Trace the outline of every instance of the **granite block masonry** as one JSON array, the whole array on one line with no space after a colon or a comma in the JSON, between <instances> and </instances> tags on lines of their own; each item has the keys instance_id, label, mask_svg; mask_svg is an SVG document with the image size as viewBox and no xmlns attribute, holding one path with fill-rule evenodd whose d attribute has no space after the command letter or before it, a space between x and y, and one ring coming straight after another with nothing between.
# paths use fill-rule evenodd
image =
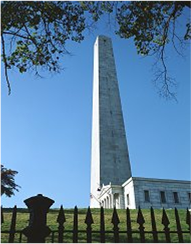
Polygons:
<instances>
[{"instance_id":1,"label":"granite block masonry","mask_svg":"<svg viewBox=\"0 0 191 244\"><path fill-rule=\"evenodd\" d=\"M93 106L92 129L92 146L91 169L91 207L100 207L99 202L95 199L99 197L99 191L96 191L104 185L107 185L111 182L116 185L120 185L126 181L127 179L131 177L131 170L128 150L127 146L125 129L124 124L121 104L116 70L114 57L111 39L104 36L98 36L94 46L94 67L93 90Z\"/></svg>"}]
</instances>

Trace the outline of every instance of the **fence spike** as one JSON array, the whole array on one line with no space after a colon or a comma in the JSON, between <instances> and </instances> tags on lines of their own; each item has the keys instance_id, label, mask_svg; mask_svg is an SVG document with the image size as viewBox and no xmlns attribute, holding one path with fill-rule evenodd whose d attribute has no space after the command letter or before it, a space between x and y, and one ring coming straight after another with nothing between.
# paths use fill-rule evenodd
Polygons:
<instances>
[{"instance_id":1,"label":"fence spike","mask_svg":"<svg viewBox=\"0 0 191 244\"><path fill-rule=\"evenodd\" d=\"M92 230L91 226L94 222L92 216L92 214L90 208L89 206L87 212L85 222L87 225L86 231L87 237L87 243L91 243L92 241Z\"/></svg>"},{"instance_id":2,"label":"fence spike","mask_svg":"<svg viewBox=\"0 0 191 244\"><path fill-rule=\"evenodd\" d=\"M1 224L5 223L4 222L3 207L1 205Z\"/></svg>"},{"instance_id":3,"label":"fence spike","mask_svg":"<svg viewBox=\"0 0 191 244\"><path fill-rule=\"evenodd\" d=\"M77 206L75 206L74 211L74 223L78 224L78 210Z\"/></svg>"},{"instance_id":4,"label":"fence spike","mask_svg":"<svg viewBox=\"0 0 191 244\"><path fill-rule=\"evenodd\" d=\"M163 226L164 224L164 229L166 238L166 242L169 243L171 242L170 233L170 228L168 226L170 223L168 217L164 208L163 207L162 222Z\"/></svg>"},{"instance_id":5,"label":"fence spike","mask_svg":"<svg viewBox=\"0 0 191 244\"><path fill-rule=\"evenodd\" d=\"M162 224L166 227L167 225L167 228L170 223L168 217L164 208L163 209L162 222Z\"/></svg>"},{"instance_id":6,"label":"fence spike","mask_svg":"<svg viewBox=\"0 0 191 244\"><path fill-rule=\"evenodd\" d=\"M57 219L57 222L60 224L64 224L62 223L66 222L64 210L62 205L61 205Z\"/></svg>"},{"instance_id":7,"label":"fence spike","mask_svg":"<svg viewBox=\"0 0 191 244\"><path fill-rule=\"evenodd\" d=\"M119 229L118 225L120 222L117 212L116 208L114 205L113 216L112 214L112 219L111 223L115 226L113 227L114 235L114 239L115 243L119 243Z\"/></svg>"},{"instance_id":8,"label":"fence spike","mask_svg":"<svg viewBox=\"0 0 191 244\"><path fill-rule=\"evenodd\" d=\"M15 205L12 212L12 218L10 228L9 243L14 243L14 237L15 233L16 221L17 210L17 206Z\"/></svg>"},{"instance_id":9,"label":"fence spike","mask_svg":"<svg viewBox=\"0 0 191 244\"><path fill-rule=\"evenodd\" d=\"M127 239L128 243L132 243L133 242L132 235L131 219L130 215L130 211L128 207L127 206L126 213L127 227Z\"/></svg>"},{"instance_id":10,"label":"fence spike","mask_svg":"<svg viewBox=\"0 0 191 244\"><path fill-rule=\"evenodd\" d=\"M112 214L112 219L111 223L115 225L118 225L120 222L117 212L116 208L114 205L113 216Z\"/></svg>"},{"instance_id":11,"label":"fence spike","mask_svg":"<svg viewBox=\"0 0 191 244\"><path fill-rule=\"evenodd\" d=\"M57 219L58 225L59 223L58 230L58 243L63 243L63 239L64 227L64 222L66 222L64 211L63 206L61 205L59 213Z\"/></svg>"},{"instance_id":12,"label":"fence spike","mask_svg":"<svg viewBox=\"0 0 191 244\"><path fill-rule=\"evenodd\" d=\"M104 214L104 210L103 205L100 210L100 241L101 243L105 243L105 223Z\"/></svg>"},{"instance_id":13,"label":"fence spike","mask_svg":"<svg viewBox=\"0 0 191 244\"><path fill-rule=\"evenodd\" d=\"M90 225L94 223L92 216L91 210L89 206L87 212L85 222L87 225Z\"/></svg>"},{"instance_id":14,"label":"fence spike","mask_svg":"<svg viewBox=\"0 0 191 244\"><path fill-rule=\"evenodd\" d=\"M176 207L175 208L175 216L177 229L178 237L180 243L183 243L184 242L183 239L182 231L179 217L178 211Z\"/></svg>"},{"instance_id":15,"label":"fence spike","mask_svg":"<svg viewBox=\"0 0 191 244\"><path fill-rule=\"evenodd\" d=\"M77 243L78 241L78 210L77 206L75 206L74 211L74 216L73 231L73 243Z\"/></svg>"},{"instance_id":16,"label":"fence spike","mask_svg":"<svg viewBox=\"0 0 191 244\"><path fill-rule=\"evenodd\" d=\"M77 206L75 206L74 211L74 216L73 231L73 244L77 244L78 242L78 210Z\"/></svg>"},{"instance_id":17,"label":"fence spike","mask_svg":"<svg viewBox=\"0 0 191 244\"><path fill-rule=\"evenodd\" d=\"M142 213L140 206L138 210L137 222L138 224L143 225L145 222L144 217Z\"/></svg>"},{"instance_id":18,"label":"fence spike","mask_svg":"<svg viewBox=\"0 0 191 244\"><path fill-rule=\"evenodd\" d=\"M152 232L153 230L153 239L155 243L158 243L158 239L157 230L155 217L154 210L151 206L150 210L151 214Z\"/></svg>"},{"instance_id":19,"label":"fence spike","mask_svg":"<svg viewBox=\"0 0 191 244\"><path fill-rule=\"evenodd\" d=\"M143 242L145 242L145 232L144 231L145 227L144 226L145 220L140 207L139 207L137 219L137 223L139 224L140 236L141 242L145 243Z\"/></svg>"}]
</instances>

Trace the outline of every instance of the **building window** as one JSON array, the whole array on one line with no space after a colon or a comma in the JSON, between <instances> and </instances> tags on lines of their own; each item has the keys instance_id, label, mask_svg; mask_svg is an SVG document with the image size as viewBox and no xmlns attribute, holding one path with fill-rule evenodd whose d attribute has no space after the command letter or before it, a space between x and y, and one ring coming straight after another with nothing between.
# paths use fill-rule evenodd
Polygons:
<instances>
[{"instance_id":1,"label":"building window","mask_svg":"<svg viewBox=\"0 0 191 244\"><path fill-rule=\"evenodd\" d=\"M191 203L191 193L188 193L189 202Z\"/></svg>"},{"instance_id":2,"label":"building window","mask_svg":"<svg viewBox=\"0 0 191 244\"><path fill-rule=\"evenodd\" d=\"M179 197L177 192L173 192L174 200L175 203L179 203Z\"/></svg>"},{"instance_id":3,"label":"building window","mask_svg":"<svg viewBox=\"0 0 191 244\"><path fill-rule=\"evenodd\" d=\"M147 190L144 191L145 202L150 202L150 198L149 191Z\"/></svg>"},{"instance_id":4,"label":"building window","mask_svg":"<svg viewBox=\"0 0 191 244\"><path fill-rule=\"evenodd\" d=\"M162 191L160 193L161 198L161 202L164 203L166 203L166 198L165 193L166 192Z\"/></svg>"},{"instance_id":5,"label":"building window","mask_svg":"<svg viewBox=\"0 0 191 244\"><path fill-rule=\"evenodd\" d=\"M127 205L130 205L130 198L128 193L127 196Z\"/></svg>"}]
</instances>

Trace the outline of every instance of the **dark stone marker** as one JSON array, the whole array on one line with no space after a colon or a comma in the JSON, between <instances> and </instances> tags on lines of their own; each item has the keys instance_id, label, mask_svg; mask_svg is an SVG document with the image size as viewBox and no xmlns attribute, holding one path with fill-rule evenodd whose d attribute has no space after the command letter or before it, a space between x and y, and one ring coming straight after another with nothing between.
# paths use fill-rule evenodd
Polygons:
<instances>
[{"instance_id":1,"label":"dark stone marker","mask_svg":"<svg viewBox=\"0 0 191 244\"><path fill-rule=\"evenodd\" d=\"M49 235L51 231L49 227L47 225L46 227L47 214L49 210L50 206L55 202L53 200L47 197L45 197L41 194L38 194L38 195L27 199L24 201L28 208L30 213L29 226L26 227L23 231L23 232L27 238L28 243L45 243L45 238Z\"/></svg>"}]
</instances>

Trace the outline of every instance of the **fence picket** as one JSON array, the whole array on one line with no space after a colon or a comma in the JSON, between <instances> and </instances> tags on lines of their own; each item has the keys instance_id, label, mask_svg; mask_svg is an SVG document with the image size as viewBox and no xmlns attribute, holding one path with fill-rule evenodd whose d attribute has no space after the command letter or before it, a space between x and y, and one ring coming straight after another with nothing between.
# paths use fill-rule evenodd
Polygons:
<instances>
[{"instance_id":1,"label":"fence picket","mask_svg":"<svg viewBox=\"0 0 191 244\"><path fill-rule=\"evenodd\" d=\"M147 232L148 233L153 236L153 242L156 243L160 242L159 239L159 233L165 235L165 242L170 244L171 240L171 233L177 235L176 242L181 243L188 240L188 236L183 234L191 234L190 228L191 224L191 216L189 211L187 208L186 217L186 223L188 226L189 231L182 228L180 218L180 213L175 207L174 211L176 224L177 229L172 231L169 227L170 223L169 219L166 212L164 208L162 214L162 223L164 227L162 231L157 231L157 224L155 218L157 217L155 211L151 206L150 212L152 229L145 231L145 220L141 208L138 209L137 222L139 225L139 230L132 230L132 222L129 208L126 209L126 230L120 230L119 225L120 222L116 207L114 207L111 222L113 226L112 230L106 230L105 223L105 211L103 207L101 207L100 212L100 229L95 231L92 227L93 222L94 223L90 206L88 209L86 215L85 222L87 226L85 230L79 230L79 218L77 205L74 209L73 222L73 228L65 230L64 224L66 221L64 210L61 205L57 219L58 225L58 230L52 230L51 240L53 244L57 239L59 244L65 241L65 233L73 233L73 243L79 242L79 233L84 233L85 231L87 243L90 243L94 241L93 234L97 234L101 244L102 243L108 242L107 238L106 233L113 233L113 242L119 243L120 239L120 234L124 234L127 235L126 239L127 243L133 243L133 235L138 233L140 236L140 242L144 243L146 240L145 236ZM5 230L1 232L4 236L9 234L8 239L4 242L14 243L14 241L21 243L24 241L22 237L26 228L23 230L16 230L17 207L15 206L12 211L11 222L9 231ZM5 215L5 210L1 205L1 216ZM41 225L37 225L37 232L41 234L40 227ZM40 223L39 218L37 214L36 222ZM1 221L4 222L3 216ZM18 237L16 240L16 233ZM51 231L48 227L45 228L49 229Z\"/></svg>"},{"instance_id":2,"label":"fence picket","mask_svg":"<svg viewBox=\"0 0 191 244\"><path fill-rule=\"evenodd\" d=\"M64 211L63 206L61 205L57 220L58 224L59 224L58 229L58 243L63 243L63 242L64 236L63 238L64 230L64 222L66 222Z\"/></svg>"},{"instance_id":3,"label":"fence picket","mask_svg":"<svg viewBox=\"0 0 191 244\"><path fill-rule=\"evenodd\" d=\"M175 215L177 230L178 238L180 243L183 243L184 242L182 232L180 221L178 211L176 207L175 210Z\"/></svg>"},{"instance_id":4,"label":"fence picket","mask_svg":"<svg viewBox=\"0 0 191 244\"><path fill-rule=\"evenodd\" d=\"M17 209L16 204L13 209L12 216L12 218L10 227L9 242L9 243L13 243L14 241L15 231L16 223Z\"/></svg>"},{"instance_id":5,"label":"fence picket","mask_svg":"<svg viewBox=\"0 0 191 244\"><path fill-rule=\"evenodd\" d=\"M104 211L103 207L101 207L100 212L100 241L101 243L105 243L105 222L104 215Z\"/></svg>"},{"instance_id":6,"label":"fence picket","mask_svg":"<svg viewBox=\"0 0 191 244\"><path fill-rule=\"evenodd\" d=\"M162 223L164 226L165 235L166 239L166 242L169 243L171 242L170 233L170 228L168 226L170 223L168 217L164 208L163 208Z\"/></svg>"},{"instance_id":7,"label":"fence picket","mask_svg":"<svg viewBox=\"0 0 191 244\"><path fill-rule=\"evenodd\" d=\"M86 231L87 237L87 242L90 243L92 242L92 229L91 225L95 222L93 222L92 214L89 206L88 209L86 216L85 222L87 225Z\"/></svg>"},{"instance_id":8,"label":"fence picket","mask_svg":"<svg viewBox=\"0 0 191 244\"><path fill-rule=\"evenodd\" d=\"M77 243L78 241L78 210L77 206L75 206L74 211L74 216L73 231L73 243Z\"/></svg>"},{"instance_id":9,"label":"fence picket","mask_svg":"<svg viewBox=\"0 0 191 244\"><path fill-rule=\"evenodd\" d=\"M151 219L152 227L153 237L153 241L156 243L158 243L158 237L156 223L154 211L152 207L151 206L150 212L151 210Z\"/></svg>"},{"instance_id":10,"label":"fence picket","mask_svg":"<svg viewBox=\"0 0 191 244\"><path fill-rule=\"evenodd\" d=\"M127 223L126 221L127 225L127 241L128 243L132 243L133 242L132 233L131 220L129 207L128 209L127 207L126 212L126 219Z\"/></svg>"},{"instance_id":11,"label":"fence picket","mask_svg":"<svg viewBox=\"0 0 191 244\"><path fill-rule=\"evenodd\" d=\"M144 224L145 222L140 206L138 212L137 223L139 224L140 238L141 242L144 243L145 241L145 235L144 228L145 230Z\"/></svg>"},{"instance_id":12,"label":"fence picket","mask_svg":"<svg viewBox=\"0 0 191 244\"><path fill-rule=\"evenodd\" d=\"M115 226L113 227L114 235L114 239L115 243L119 243L119 229L118 225L120 222L117 212L116 207L114 207L112 219L111 223Z\"/></svg>"}]
</instances>

